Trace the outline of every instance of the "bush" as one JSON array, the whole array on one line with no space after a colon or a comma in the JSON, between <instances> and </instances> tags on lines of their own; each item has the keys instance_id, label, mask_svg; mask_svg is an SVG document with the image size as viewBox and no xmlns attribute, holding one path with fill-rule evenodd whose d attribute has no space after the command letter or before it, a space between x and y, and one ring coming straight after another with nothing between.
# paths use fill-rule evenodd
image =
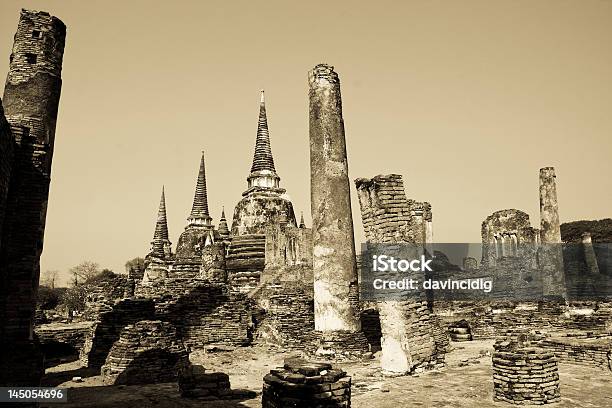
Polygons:
<instances>
[{"instance_id":1,"label":"bush","mask_svg":"<svg viewBox=\"0 0 612 408\"><path fill-rule=\"evenodd\" d=\"M46 310L50 310L56 308L60 303L62 299L63 293L67 290L64 288L52 288L45 286L40 286L38 289L37 306L39 309Z\"/></svg>"}]
</instances>

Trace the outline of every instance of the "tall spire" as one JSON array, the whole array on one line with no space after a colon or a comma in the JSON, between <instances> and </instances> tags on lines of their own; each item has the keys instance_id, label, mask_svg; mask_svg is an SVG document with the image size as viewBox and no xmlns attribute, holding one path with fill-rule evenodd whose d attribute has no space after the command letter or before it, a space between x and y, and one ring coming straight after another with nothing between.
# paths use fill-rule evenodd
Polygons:
<instances>
[{"instance_id":1,"label":"tall spire","mask_svg":"<svg viewBox=\"0 0 612 408\"><path fill-rule=\"evenodd\" d=\"M266 171L275 172L275 168L271 148L266 112L264 91L261 89L260 107L257 132L255 149L253 161L251 169L251 173L261 171Z\"/></svg>"},{"instance_id":2,"label":"tall spire","mask_svg":"<svg viewBox=\"0 0 612 408\"><path fill-rule=\"evenodd\" d=\"M299 228L305 228L305 225L303 211L301 214L300 225L299 223Z\"/></svg>"},{"instance_id":3,"label":"tall spire","mask_svg":"<svg viewBox=\"0 0 612 408\"><path fill-rule=\"evenodd\" d=\"M278 188L278 183L280 179L276 172L271 149L270 139L267 121L267 117L265 103L264 91L261 89L260 107L255 148L253 160L250 174L248 178L248 187L258 186L259 187L271 187Z\"/></svg>"},{"instance_id":4,"label":"tall spire","mask_svg":"<svg viewBox=\"0 0 612 408\"><path fill-rule=\"evenodd\" d=\"M165 195L165 190L163 185L162 190L157 219L153 240L151 243L152 246L151 253L160 257L164 257L166 247L169 248L171 244L169 240L169 235L168 231L166 210Z\"/></svg>"},{"instance_id":5,"label":"tall spire","mask_svg":"<svg viewBox=\"0 0 612 408\"><path fill-rule=\"evenodd\" d=\"M211 222L212 220L209 214L207 198L207 194L205 170L205 165L204 152L202 151L201 161L197 181L195 193L191 213L188 219L188 226L193 225L211 226Z\"/></svg>"},{"instance_id":6,"label":"tall spire","mask_svg":"<svg viewBox=\"0 0 612 408\"><path fill-rule=\"evenodd\" d=\"M223 207L218 229L219 235L223 238L228 238L230 234L230 232L227 223Z\"/></svg>"}]
</instances>

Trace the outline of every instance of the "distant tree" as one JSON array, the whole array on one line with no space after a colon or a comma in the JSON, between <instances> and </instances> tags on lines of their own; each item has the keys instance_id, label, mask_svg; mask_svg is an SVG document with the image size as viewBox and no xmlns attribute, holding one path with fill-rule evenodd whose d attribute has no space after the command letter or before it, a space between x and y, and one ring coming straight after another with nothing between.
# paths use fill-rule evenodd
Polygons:
<instances>
[{"instance_id":1,"label":"distant tree","mask_svg":"<svg viewBox=\"0 0 612 408\"><path fill-rule=\"evenodd\" d=\"M64 291L65 293L65 288L52 288L49 286L41 286L38 288L37 299L37 308L44 310L48 310L56 308L60 302Z\"/></svg>"},{"instance_id":2,"label":"distant tree","mask_svg":"<svg viewBox=\"0 0 612 408\"><path fill-rule=\"evenodd\" d=\"M79 264L73 267L69 270L69 272L72 278L72 286L75 287L85 282L93 277L97 275L101 272L98 264L94 262L88 261L84 261Z\"/></svg>"},{"instance_id":3,"label":"distant tree","mask_svg":"<svg viewBox=\"0 0 612 408\"><path fill-rule=\"evenodd\" d=\"M55 270L47 270L41 274L40 281L40 286L45 286L54 289L58 279L59 273L59 271Z\"/></svg>"},{"instance_id":4,"label":"distant tree","mask_svg":"<svg viewBox=\"0 0 612 408\"><path fill-rule=\"evenodd\" d=\"M145 261L144 258L138 257L128 260L125 264L126 271L129 275L129 273L132 268L142 270L144 270Z\"/></svg>"}]
</instances>

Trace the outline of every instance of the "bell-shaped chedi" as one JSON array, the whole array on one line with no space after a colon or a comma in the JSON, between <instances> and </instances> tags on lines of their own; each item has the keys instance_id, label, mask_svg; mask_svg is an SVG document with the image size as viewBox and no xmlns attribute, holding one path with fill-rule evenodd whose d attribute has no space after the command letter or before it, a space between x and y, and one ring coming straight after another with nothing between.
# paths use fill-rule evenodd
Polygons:
<instances>
[{"instance_id":1,"label":"bell-shaped chedi","mask_svg":"<svg viewBox=\"0 0 612 408\"><path fill-rule=\"evenodd\" d=\"M180 270L180 263L189 262L199 263L204 246L214 241L214 227L212 223L212 219L209 214L206 181L204 151L202 154L191 213L187 219L188 223L180 237L177 244L176 253L177 262L174 269Z\"/></svg>"},{"instance_id":2,"label":"bell-shaped chedi","mask_svg":"<svg viewBox=\"0 0 612 408\"><path fill-rule=\"evenodd\" d=\"M235 208L231 231L233 235L263 234L267 226L281 224L297 226L292 204L285 194L285 190L279 187L280 178L276 171L272 154L269 133L264 95L261 90L261 97L254 156L250 173L247 179L248 187L243 194L243 198L239 201Z\"/></svg>"}]
</instances>

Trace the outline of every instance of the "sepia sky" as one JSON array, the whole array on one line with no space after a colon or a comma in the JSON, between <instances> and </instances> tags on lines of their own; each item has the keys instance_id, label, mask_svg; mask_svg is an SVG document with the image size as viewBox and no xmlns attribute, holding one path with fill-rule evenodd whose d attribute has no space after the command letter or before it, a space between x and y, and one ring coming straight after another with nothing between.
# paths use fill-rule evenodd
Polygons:
<instances>
[{"instance_id":1,"label":"sepia sky","mask_svg":"<svg viewBox=\"0 0 612 408\"><path fill-rule=\"evenodd\" d=\"M539 225L538 170L545 166L556 166L561 221L612 217L612 2L595 0L349 1L110 1L52 1L2 0L0 7L0 77L4 78L21 7L47 11L63 20L68 28L42 270L60 270L65 278L68 268L86 259L123 273L126 260L147 254L152 237L161 188L165 184L171 240L175 245L191 208L201 150L205 150L210 213L217 224L223 204L229 218L244 189L253 154L260 89L265 89L272 148L281 183L291 197L298 217L302 210L310 227L307 71L320 61L334 65L341 78L351 179L390 173L403 174L408 198L432 202L436 242L480 242L480 222L496 209L517 208L529 212L533 225ZM357 242L364 238L354 186L352 196Z\"/></svg>"}]
</instances>

